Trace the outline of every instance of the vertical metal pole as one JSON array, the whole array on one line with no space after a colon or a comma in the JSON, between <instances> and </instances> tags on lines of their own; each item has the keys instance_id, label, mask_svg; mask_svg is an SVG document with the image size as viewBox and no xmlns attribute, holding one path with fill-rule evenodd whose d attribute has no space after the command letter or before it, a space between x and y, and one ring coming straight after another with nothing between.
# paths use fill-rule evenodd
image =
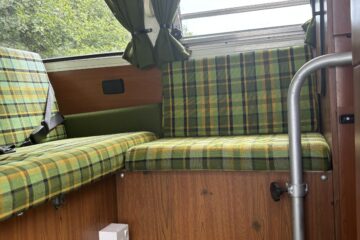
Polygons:
<instances>
[{"instance_id":1,"label":"vertical metal pole","mask_svg":"<svg viewBox=\"0 0 360 240\"><path fill-rule=\"evenodd\" d=\"M303 200L308 190L307 185L303 181L303 170L301 152L300 111L300 105L299 101L301 88L305 81L307 76L308 76L314 71L326 67L350 64L352 63L352 52L347 52L345 53L339 53L324 55L313 59L302 66L294 76L289 87L287 103L288 107L289 146L290 168L291 183L288 186L288 192L292 200L292 218L293 240L305 240L304 213Z\"/></svg>"}]
</instances>

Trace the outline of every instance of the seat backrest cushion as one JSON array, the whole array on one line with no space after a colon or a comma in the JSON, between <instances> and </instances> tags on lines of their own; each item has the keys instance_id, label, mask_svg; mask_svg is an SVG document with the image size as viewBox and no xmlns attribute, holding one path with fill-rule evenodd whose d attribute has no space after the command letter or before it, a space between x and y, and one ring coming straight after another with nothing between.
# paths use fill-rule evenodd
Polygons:
<instances>
[{"instance_id":1,"label":"seat backrest cushion","mask_svg":"<svg viewBox=\"0 0 360 240\"><path fill-rule=\"evenodd\" d=\"M46 70L41 58L38 54L30 52L4 48L0 47L0 146L14 144L18 146L27 138L34 129L40 125L44 117L48 88L50 84ZM50 133L45 141L62 139L66 137L64 125L60 125ZM58 107L55 101L52 109L53 113L58 112Z\"/></svg>"},{"instance_id":2,"label":"seat backrest cushion","mask_svg":"<svg viewBox=\"0 0 360 240\"><path fill-rule=\"evenodd\" d=\"M292 78L296 72L301 66L312 58L311 50L306 46L298 46L278 49L263 50L216 57L169 63L163 71L163 129L165 137L243 135L258 134L287 133L288 129L287 122L287 91ZM319 111L316 87L315 75L311 75L303 87L301 93L301 131L306 132L315 132L319 130Z\"/></svg>"}]
</instances>

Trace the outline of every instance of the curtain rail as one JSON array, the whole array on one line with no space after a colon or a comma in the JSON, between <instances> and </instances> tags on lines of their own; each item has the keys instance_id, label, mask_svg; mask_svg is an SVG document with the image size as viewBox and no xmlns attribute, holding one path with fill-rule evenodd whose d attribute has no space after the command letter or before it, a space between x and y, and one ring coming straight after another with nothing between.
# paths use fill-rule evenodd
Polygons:
<instances>
[{"instance_id":1,"label":"curtain rail","mask_svg":"<svg viewBox=\"0 0 360 240\"><path fill-rule=\"evenodd\" d=\"M343 53L339 53L329 54L317 57L303 65L294 76L289 86L287 102L288 106L289 145L290 167L290 173L291 181L288 187L288 192L292 200L292 216L293 240L304 240L305 233L304 222L304 212L303 201L308 189L307 184L303 182L303 171L301 151L300 113L299 101L301 88L305 81L308 75L317 70L326 67L330 67L342 65L347 65L352 63L352 52L345 52Z\"/></svg>"},{"instance_id":2,"label":"curtain rail","mask_svg":"<svg viewBox=\"0 0 360 240\"><path fill-rule=\"evenodd\" d=\"M279 8L286 7L296 6L309 4L309 0L288 0L286 1L276 2L270 3L258 4L246 6L243 6L231 8L220 9L207 11L197 12L191 13L181 14L181 18L182 20L198 18L217 16L222 15L240 13L256 11L263 10Z\"/></svg>"}]
</instances>

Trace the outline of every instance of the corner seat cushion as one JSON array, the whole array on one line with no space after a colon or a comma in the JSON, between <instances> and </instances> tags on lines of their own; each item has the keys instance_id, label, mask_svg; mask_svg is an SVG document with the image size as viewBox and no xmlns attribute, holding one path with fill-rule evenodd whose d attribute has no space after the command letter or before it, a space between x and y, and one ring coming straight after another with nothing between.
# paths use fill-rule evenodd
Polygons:
<instances>
[{"instance_id":1,"label":"corner seat cushion","mask_svg":"<svg viewBox=\"0 0 360 240\"><path fill-rule=\"evenodd\" d=\"M133 147L128 150L126 157L126 169L129 170L222 170L242 170L246 171L263 170L289 170L288 138L288 134L276 134L274 135L260 135L238 136L212 137L165 138ZM302 135L302 147L303 165L305 170L320 171L325 171L331 169L330 153L330 149L323 136L317 133L306 133Z\"/></svg>"},{"instance_id":2,"label":"corner seat cushion","mask_svg":"<svg viewBox=\"0 0 360 240\"><path fill-rule=\"evenodd\" d=\"M259 50L229 55L175 62L167 64L162 73L163 91L163 128L165 137L200 137L268 134L282 134L288 132L287 119L287 106L286 102L288 89L292 78L300 67L312 58L311 49L307 46L295 46L283 48ZM302 88L300 98L301 132L319 132L319 111L316 86L316 75L310 75Z\"/></svg>"},{"instance_id":3,"label":"corner seat cushion","mask_svg":"<svg viewBox=\"0 0 360 240\"><path fill-rule=\"evenodd\" d=\"M151 141L155 139L155 135L149 132L139 132L135 133L125 133L59 140L17 149L16 153L0 155L0 221L4 219L58 195L77 188L85 184L93 181L103 176L114 172L124 167L125 152L131 147L139 144Z\"/></svg>"},{"instance_id":4,"label":"corner seat cushion","mask_svg":"<svg viewBox=\"0 0 360 240\"><path fill-rule=\"evenodd\" d=\"M35 128L39 126L44 117L47 98L47 94L50 83L45 67L39 54L30 52L0 47L0 146L16 144L15 145L20 146ZM57 140L66 138L66 132L63 125L59 125L48 135L45 141ZM53 114L59 111L56 99L52 107Z\"/></svg>"}]
</instances>

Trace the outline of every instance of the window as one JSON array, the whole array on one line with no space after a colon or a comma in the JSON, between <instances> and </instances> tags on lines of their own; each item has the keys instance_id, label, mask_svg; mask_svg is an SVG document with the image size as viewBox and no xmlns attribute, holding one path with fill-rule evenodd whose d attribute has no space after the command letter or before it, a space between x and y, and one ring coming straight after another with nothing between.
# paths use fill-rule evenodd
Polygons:
<instances>
[{"instance_id":1,"label":"window","mask_svg":"<svg viewBox=\"0 0 360 240\"><path fill-rule=\"evenodd\" d=\"M309 0L221 0L181 0L180 5L180 18L184 37L181 41L192 50L192 58L197 58L235 53L253 50L291 46L304 44L304 32L300 26L312 17L312 12Z\"/></svg>"},{"instance_id":2,"label":"window","mask_svg":"<svg viewBox=\"0 0 360 240\"><path fill-rule=\"evenodd\" d=\"M0 0L0 46L15 48L37 52L44 58L60 57L91 54L118 51L122 51L125 47L130 38L129 33L120 24L115 18L106 4L103 0L27 0Z\"/></svg>"},{"instance_id":3,"label":"window","mask_svg":"<svg viewBox=\"0 0 360 240\"><path fill-rule=\"evenodd\" d=\"M184 35L188 37L201 35L257 29L294 25L296 24L300 25L311 18L311 9L309 1L305 0L290 0L286 1L272 0L225 0L221 1L215 0L181 0L180 10Z\"/></svg>"}]
</instances>

